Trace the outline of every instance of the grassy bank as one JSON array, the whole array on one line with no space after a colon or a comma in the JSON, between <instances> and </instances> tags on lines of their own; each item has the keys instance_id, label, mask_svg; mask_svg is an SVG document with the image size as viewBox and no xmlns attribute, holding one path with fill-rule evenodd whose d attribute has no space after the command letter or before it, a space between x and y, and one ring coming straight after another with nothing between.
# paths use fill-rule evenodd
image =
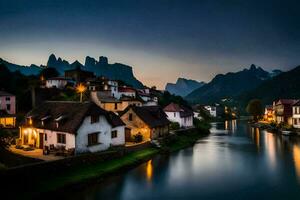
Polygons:
<instances>
[{"instance_id":1,"label":"grassy bank","mask_svg":"<svg viewBox=\"0 0 300 200\"><path fill-rule=\"evenodd\" d=\"M82 166L74 168L69 171L61 176L53 178L47 181L45 181L39 186L41 192L50 191L54 190L71 185L77 184L113 173L129 167L134 166L138 164L146 161L152 157L160 151L155 148L146 148L148 149L141 150L136 152L130 153L120 158L104 162L100 162L90 166Z\"/></svg>"},{"instance_id":2,"label":"grassy bank","mask_svg":"<svg viewBox=\"0 0 300 200\"><path fill-rule=\"evenodd\" d=\"M166 139L162 142L162 151L165 152L172 152L192 146L199 139L208 135L208 133L203 133L197 129L192 129L190 130L178 133Z\"/></svg>"},{"instance_id":3,"label":"grassy bank","mask_svg":"<svg viewBox=\"0 0 300 200\"><path fill-rule=\"evenodd\" d=\"M92 184L99 181L104 178L113 174L121 173L138 165L150 159L159 153L173 152L193 145L198 139L207 135L207 132L203 133L197 129L192 129L188 131L182 131L162 141L162 148L160 149L152 147L126 154L124 156L105 161L98 161L93 163L89 163L71 166L66 170L58 171L56 175L49 175L46 173L35 173L33 170L30 180L25 181L21 179L15 182L14 187L20 188L18 193L14 195L17 199L19 197L23 199L30 199L42 197L51 197L56 194L59 194L66 190L72 190L85 187L89 184Z\"/></svg>"}]
</instances>

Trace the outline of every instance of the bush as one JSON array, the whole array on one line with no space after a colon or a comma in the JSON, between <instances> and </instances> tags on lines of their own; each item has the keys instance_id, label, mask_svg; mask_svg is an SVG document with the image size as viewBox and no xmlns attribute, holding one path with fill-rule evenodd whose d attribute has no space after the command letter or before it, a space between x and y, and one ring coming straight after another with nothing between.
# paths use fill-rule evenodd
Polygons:
<instances>
[{"instance_id":1,"label":"bush","mask_svg":"<svg viewBox=\"0 0 300 200\"><path fill-rule=\"evenodd\" d=\"M140 133L137 134L133 136L133 140L135 143L139 143L143 141L143 135Z\"/></svg>"},{"instance_id":2,"label":"bush","mask_svg":"<svg viewBox=\"0 0 300 200\"><path fill-rule=\"evenodd\" d=\"M170 127L171 130L176 130L180 129L180 126L178 122L171 122Z\"/></svg>"},{"instance_id":3,"label":"bush","mask_svg":"<svg viewBox=\"0 0 300 200\"><path fill-rule=\"evenodd\" d=\"M0 171L3 170L7 169L6 168L4 164L0 163Z\"/></svg>"},{"instance_id":4,"label":"bush","mask_svg":"<svg viewBox=\"0 0 300 200\"><path fill-rule=\"evenodd\" d=\"M210 123L206 122L207 121L202 121L196 118L194 118L193 121L195 128L196 128L203 133L208 134L211 132L209 131L211 127Z\"/></svg>"}]
</instances>

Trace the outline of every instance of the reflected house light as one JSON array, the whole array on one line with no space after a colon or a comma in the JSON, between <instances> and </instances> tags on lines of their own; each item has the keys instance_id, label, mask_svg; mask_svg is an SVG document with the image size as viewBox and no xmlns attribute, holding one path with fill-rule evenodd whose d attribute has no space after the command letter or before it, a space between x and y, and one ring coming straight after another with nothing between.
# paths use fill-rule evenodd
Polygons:
<instances>
[{"instance_id":1,"label":"reflected house light","mask_svg":"<svg viewBox=\"0 0 300 200\"><path fill-rule=\"evenodd\" d=\"M147 163L146 168L146 173L147 179L149 182L152 178L153 174L153 169L152 160L149 160Z\"/></svg>"},{"instance_id":2,"label":"reflected house light","mask_svg":"<svg viewBox=\"0 0 300 200\"><path fill-rule=\"evenodd\" d=\"M259 128L256 128L255 131L255 142L258 148L260 147L260 135Z\"/></svg>"},{"instance_id":3,"label":"reflected house light","mask_svg":"<svg viewBox=\"0 0 300 200\"><path fill-rule=\"evenodd\" d=\"M293 148L293 155L295 167L296 172L298 179L299 184L300 182L300 147L296 145L294 145Z\"/></svg>"}]
</instances>

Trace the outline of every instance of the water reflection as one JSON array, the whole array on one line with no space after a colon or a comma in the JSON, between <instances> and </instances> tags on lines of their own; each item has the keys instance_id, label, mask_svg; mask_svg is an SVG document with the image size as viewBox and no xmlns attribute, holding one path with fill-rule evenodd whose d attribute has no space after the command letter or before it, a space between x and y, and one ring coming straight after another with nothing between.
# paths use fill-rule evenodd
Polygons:
<instances>
[{"instance_id":1,"label":"water reflection","mask_svg":"<svg viewBox=\"0 0 300 200\"><path fill-rule=\"evenodd\" d=\"M250 127L247 122L233 120L220 123L212 123L212 135L201 140L193 147L176 152L170 155L160 155L119 177L112 179L111 183L97 185L84 191L80 191L81 196L77 194L73 190L72 194L67 194L67 199L83 199L82 194L87 199L184 199L244 199L270 199L274 200L285 199L299 199L300 195L300 143L299 138L285 137Z\"/></svg>"},{"instance_id":2,"label":"water reflection","mask_svg":"<svg viewBox=\"0 0 300 200\"><path fill-rule=\"evenodd\" d=\"M299 184L300 182L300 147L295 145L294 144L293 151L293 155L295 166L297 176Z\"/></svg>"},{"instance_id":3,"label":"water reflection","mask_svg":"<svg viewBox=\"0 0 300 200\"><path fill-rule=\"evenodd\" d=\"M152 160L149 160L147 163L146 168L146 172L147 180L150 181L151 181L153 173L153 169Z\"/></svg>"},{"instance_id":4,"label":"water reflection","mask_svg":"<svg viewBox=\"0 0 300 200\"><path fill-rule=\"evenodd\" d=\"M224 122L224 126L225 130L229 130L230 132L235 133L237 128L237 120L227 120Z\"/></svg>"}]
</instances>

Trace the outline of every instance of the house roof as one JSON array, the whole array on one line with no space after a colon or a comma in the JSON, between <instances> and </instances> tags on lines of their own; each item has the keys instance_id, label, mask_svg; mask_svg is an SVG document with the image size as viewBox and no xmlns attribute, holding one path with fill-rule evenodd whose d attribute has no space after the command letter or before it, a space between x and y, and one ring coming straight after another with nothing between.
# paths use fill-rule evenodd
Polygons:
<instances>
[{"instance_id":1,"label":"house roof","mask_svg":"<svg viewBox=\"0 0 300 200\"><path fill-rule=\"evenodd\" d=\"M128 87L119 87L118 90L120 92L132 92L133 93L134 92L135 94L136 90L135 89Z\"/></svg>"},{"instance_id":2,"label":"house roof","mask_svg":"<svg viewBox=\"0 0 300 200\"><path fill-rule=\"evenodd\" d=\"M294 106L300 106L300 100L297 101L297 102L292 105Z\"/></svg>"},{"instance_id":3,"label":"house roof","mask_svg":"<svg viewBox=\"0 0 300 200\"><path fill-rule=\"evenodd\" d=\"M143 103L144 103L144 101L141 97L137 95L136 97L126 96L122 95L120 98L120 101L137 101Z\"/></svg>"},{"instance_id":4,"label":"house roof","mask_svg":"<svg viewBox=\"0 0 300 200\"><path fill-rule=\"evenodd\" d=\"M280 104L287 105L291 105L295 103L296 102L298 101L294 99L279 99L276 103L276 105L282 105Z\"/></svg>"},{"instance_id":5,"label":"house roof","mask_svg":"<svg viewBox=\"0 0 300 200\"><path fill-rule=\"evenodd\" d=\"M100 115L104 116L111 125L113 127L121 126L125 125L121 119L117 115L112 112L109 112L99 107L95 104L91 102L83 102L85 103L66 101L46 101L39 106L27 113L26 117L29 118L29 117L33 119L33 126L39 128L59 131L71 133L75 134L82 123L85 117L93 115L100 116ZM57 127L55 122L59 122L59 126ZM42 119L44 119L44 124L42 124Z\"/></svg>"},{"instance_id":6,"label":"house roof","mask_svg":"<svg viewBox=\"0 0 300 200\"><path fill-rule=\"evenodd\" d=\"M167 116L164 112L162 108L159 106L140 106L142 107L136 106L128 106L121 115L121 116L125 114L128 110L132 109L139 118L152 128L158 127L161 126L165 126L170 124L170 122L167 118Z\"/></svg>"},{"instance_id":7,"label":"house roof","mask_svg":"<svg viewBox=\"0 0 300 200\"><path fill-rule=\"evenodd\" d=\"M9 93L5 91L0 91L0 96L14 96L14 95Z\"/></svg>"},{"instance_id":8,"label":"house roof","mask_svg":"<svg viewBox=\"0 0 300 200\"><path fill-rule=\"evenodd\" d=\"M63 77L54 77L46 79L49 80L64 80L68 81L71 80L71 79Z\"/></svg>"},{"instance_id":9,"label":"house roof","mask_svg":"<svg viewBox=\"0 0 300 200\"><path fill-rule=\"evenodd\" d=\"M173 103L171 103L165 107L164 110L166 112L178 112L180 113L180 117L184 117L193 116L193 111L190 109L182 105L180 105Z\"/></svg>"}]
</instances>

